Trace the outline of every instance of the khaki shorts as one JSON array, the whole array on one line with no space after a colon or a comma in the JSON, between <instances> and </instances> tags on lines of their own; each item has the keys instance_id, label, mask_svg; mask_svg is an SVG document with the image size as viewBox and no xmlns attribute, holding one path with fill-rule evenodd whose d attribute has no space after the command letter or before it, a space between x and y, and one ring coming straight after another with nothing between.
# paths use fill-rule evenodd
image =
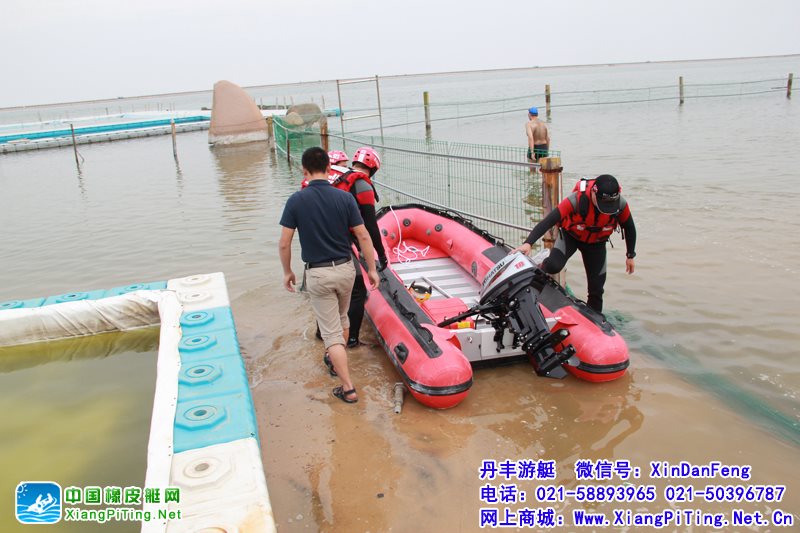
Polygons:
<instances>
[{"instance_id":1,"label":"khaki shorts","mask_svg":"<svg viewBox=\"0 0 800 533\"><path fill-rule=\"evenodd\" d=\"M326 348L336 344L345 344L343 330L349 327L348 310L356 272L352 260L341 265L309 269L305 270L307 289L310 296L311 304Z\"/></svg>"}]
</instances>

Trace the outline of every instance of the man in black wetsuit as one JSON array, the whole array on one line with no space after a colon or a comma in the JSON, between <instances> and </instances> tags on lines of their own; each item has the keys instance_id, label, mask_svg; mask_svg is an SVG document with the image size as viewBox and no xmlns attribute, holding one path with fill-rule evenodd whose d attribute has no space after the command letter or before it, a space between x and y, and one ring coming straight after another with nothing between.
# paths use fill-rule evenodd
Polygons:
<instances>
[{"instance_id":1,"label":"man in black wetsuit","mask_svg":"<svg viewBox=\"0 0 800 533\"><path fill-rule=\"evenodd\" d=\"M525 242L515 250L528 254L533 244L554 226L559 226L558 238L548 257L543 261L541 268L549 274L555 274L563 269L567 261L577 250L581 251L587 278L588 291L587 306L602 313L604 285L606 280L607 260L606 242L619 225L626 243L626 272L632 275L635 267L634 263L636 238L636 230L628 202L620 195L621 189L616 179L610 175L601 175L594 179L582 179L573 192L559 203L556 209L552 211L534 227Z\"/></svg>"}]
</instances>

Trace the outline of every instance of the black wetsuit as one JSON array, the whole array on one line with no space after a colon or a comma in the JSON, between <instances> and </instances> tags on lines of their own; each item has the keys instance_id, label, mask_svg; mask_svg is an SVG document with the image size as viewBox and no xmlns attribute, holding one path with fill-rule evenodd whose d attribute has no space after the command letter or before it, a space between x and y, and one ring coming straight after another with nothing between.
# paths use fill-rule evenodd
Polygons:
<instances>
[{"instance_id":1,"label":"black wetsuit","mask_svg":"<svg viewBox=\"0 0 800 533\"><path fill-rule=\"evenodd\" d=\"M542 263L542 269L549 274L555 274L563 270L568 260L579 249L581 253L587 279L587 288L588 292L587 305L598 312L602 312L604 287L607 275L607 258L606 241L591 243L583 242L559 227L559 233L555 244L549 255ZM554 209L534 227L525 242L532 245L539 239L551 228L561 223L561 214L558 209ZM620 223L624 233L627 253L632 255L635 251L636 235L636 230L632 215L628 216L625 221Z\"/></svg>"},{"instance_id":2,"label":"black wetsuit","mask_svg":"<svg viewBox=\"0 0 800 533\"><path fill-rule=\"evenodd\" d=\"M361 195L372 191L371 185L362 179L355 181L351 189L352 194L356 197L358 207L378 258L380 268L387 266L387 260L377 223L376 212L374 203L362 203L358 201L365 196L369 198L369 194ZM363 320L367 289L362 275L357 275L354 282L348 314L350 324L349 337L347 341L349 346L358 345L360 330Z\"/></svg>"}]
</instances>

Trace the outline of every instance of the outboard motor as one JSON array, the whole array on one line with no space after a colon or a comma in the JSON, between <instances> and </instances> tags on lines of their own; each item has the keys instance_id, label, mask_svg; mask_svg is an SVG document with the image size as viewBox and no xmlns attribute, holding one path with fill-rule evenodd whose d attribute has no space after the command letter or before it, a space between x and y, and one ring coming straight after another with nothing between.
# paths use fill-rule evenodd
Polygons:
<instances>
[{"instance_id":1,"label":"outboard motor","mask_svg":"<svg viewBox=\"0 0 800 533\"><path fill-rule=\"evenodd\" d=\"M574 347L569 345L561 351L556 351L555 346L561 343L570 333L564 328L551 332L542 313L537 301L538 292L533 288L534 281L544 275L527 255L517 252L509 255L498 262L486 275L481 287L479 306L481 314L485 316L490 313L497 318L489 318L497 333L494 340L498 343L498 349L502 348L503 331L507 328L515 335L515 340L530 357L538 375L556 378L564 378L567 374L561 365L564 363L577 364Z\"/></svg>"}]
</instances>

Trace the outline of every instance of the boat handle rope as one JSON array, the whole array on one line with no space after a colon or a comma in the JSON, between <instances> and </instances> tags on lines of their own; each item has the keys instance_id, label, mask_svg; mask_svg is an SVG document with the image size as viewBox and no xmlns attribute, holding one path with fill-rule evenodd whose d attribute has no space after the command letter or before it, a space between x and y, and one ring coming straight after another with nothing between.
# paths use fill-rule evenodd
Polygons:
<instances>
[{"instance_id":1,"label":"boat handle rope","mask_svg":"<svg viewBox=\"0 0 800 533\"><path fill-rule=\"evenodd\" d=\"M429 245L423 249L408 245L403 241L401 225L399 219L391 206L388 206L396 221L398 230L398 245L392 248L392 251L400 262L407 263L422 257L425 258L430 249L430 245Z\"/></svg>"}]
</instances>

